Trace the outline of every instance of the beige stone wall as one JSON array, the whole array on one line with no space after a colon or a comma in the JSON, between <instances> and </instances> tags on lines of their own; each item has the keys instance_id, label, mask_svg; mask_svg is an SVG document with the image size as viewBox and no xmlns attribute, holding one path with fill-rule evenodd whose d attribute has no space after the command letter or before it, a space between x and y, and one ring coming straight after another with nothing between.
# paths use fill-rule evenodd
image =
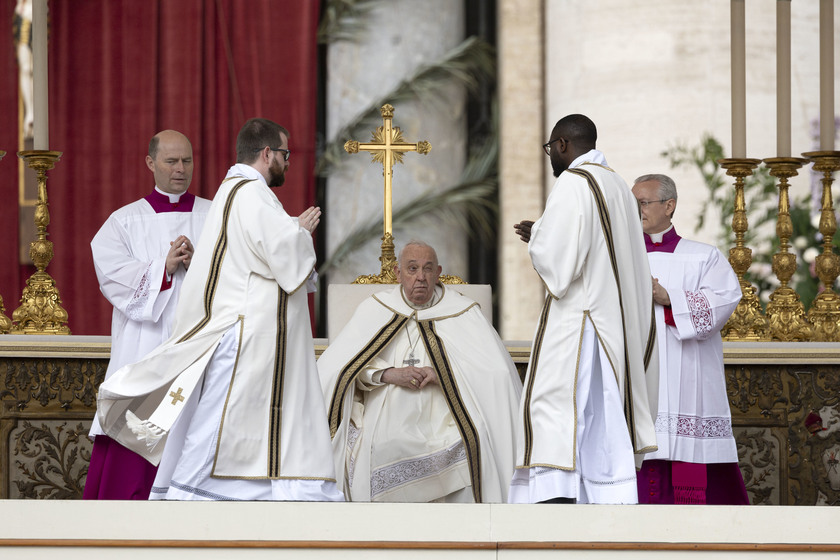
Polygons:
<instances>
[{"instance_id":1,"label":"beige stone wall","mask_svg":"<svg viewBox=\"0 0 840 560\"><path fill-rule=\"evenodd\" d=\"M683 234L714 242L714 227L694 234L697 210L707 194L699 173L689 169L671 170L660 152L678 142L696 146L704 132L709 132L723 143L727 156L731 154L730 61L730 1L650 0L629 2L625 0L546 0L546 112L548 121L576 111L589 115L599 127L599 145L613 167L629 182L643 173L662 172L674 176L681 196L675 221ZM776 2L748 0L746 6L747 157L764 158L776 156L776 95L775 22ZM792 3L792 155L816 149L810 122L819 115L818 1ZM792 197L806 196L809 191L809 172L793 180ZM835 36L840 36L840 20L835 19ZM835 56L836 75L840 77L840 63Z\"/></svg>"},{"instance_id":2,"label":"beige stone wall","mask_svg":"<svg viewBox=\"0 0 840 560\"><path fill-rule=\"evenodd\" d=\"M530 339L544 296L542 285L531 264L526 245L514 234L513 225L524 219L536 220L544 208L547 158L540 146L546 141L545 108L542 92L544 87L542 0L498 0L498 34L500 121L500 204L499 249L500 332L503 338L509 340Z\"/></svg>"},{"instance_id":3,"label":"beige stone wall","mask_svg":"<svg viewBox=\"0 0 840 560\"><path fill-rule=\"evenodd\" d=\"M667 173L675 179L681 196L675 222L681 234L714 244L719 218L712 217L702 231L695 232L698 210L708 195L700 174L691 168L670 169L661 151L678 144L698 145L703 134L709 132L723 144L726 155L731 155L730 108L730 2L726 0L586 0L499 0L499 90L502 120L501 182L502 192L501 232L522 218L540 214L538 181L546 192L553 181L547 159L538 148L559 118L570 113L585 113L595 121L599 131L598 145L613 168L629 182L646 173ZM775 1L746 0L747 157L764 158L776 156ZM819 1L793 2L792 14L792 155L818 148L811 121L819 115ZM540 305L535 306L534 273L517 239L502 234L500 266L502 337L530 338ZM807 197L810 191L811 174L806 168L792 182L791 197ZM835 95L840 93L840 56L835 55ZM835 17L835 37L840 37L840 18Z\"/></svg>"}]
</instances>

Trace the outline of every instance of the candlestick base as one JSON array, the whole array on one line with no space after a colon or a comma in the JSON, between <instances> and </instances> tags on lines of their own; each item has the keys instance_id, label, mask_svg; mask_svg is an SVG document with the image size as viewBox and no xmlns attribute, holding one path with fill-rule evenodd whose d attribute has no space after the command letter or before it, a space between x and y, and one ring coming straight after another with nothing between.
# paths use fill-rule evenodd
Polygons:
<instances>
[{"instance_id":1,"label":"candlestick base","mask_svg":"<svg viewBox=\"0 0 840 560\"><path fill-rule=\"evenodd\" d=\"M8 316L4 315L6 310L3 301L2 296L0 296L0 334L8 334L11 330L13 326L12 320Z\"/></svg>"},{"instance_id":2,"label":"candlestick base","mask_svg":"<svg viewBox=\"0 0 840 560\"><path fill-rule=\"evenodd\" d=\"M28 167L36 171L38 184L38 202L35 209L35 223L37 230L37 239L30 244L30 257L35 264L37 270L27 281L21 299L21 305L12 314L13 325L11 334L71 334L67 326L68 313L61 305L61 299L55 281L45 270L54 256L52 243L47 240L47 227L50 221L47 196L47 179L46 172L51 169L60 158L62 152L41 150L18 151L18 156L23 159Z\"/></svg>"},{"instance_id":3,"label":"candlestick base","mask_svg":"<svg viewBox=\"0 0 840 560\"><path fill-rule=\"evenodd\" d=\"M393 284L397 283L395 268L397 264L395 253L394 237L389 231L382 236L381 255L379 259L381 263L381 272L377 275L371 275L359 276L354 280L353 284Z\"/></svg>"},{"instance_id":4,"label":"candlestick base","mask_svg":"<svg viewBox=\"0 0 840 560\"><path fill-rule=\"evenodd\" d=\"M726 158L718 161L719 165L726 170L727 175L735 178L735 198L732 225L736 245L729 250L729 261L738 278L742 293L742 298L721 332L723 339L730 341L769 341L770 335L768 323L763 313L755 288L744 276L752 263L751 249L745 246L744 238L748 227L744 194L744 180L751 175L762 161L758 159L738 158Z\"/></svg>"},{"instance_id":5,"label":"candlestick base","mask_svg":"<svg viewBox=\"0 0 840 560\"><path fill-rule=\"evenodd\" d=\"M776 157L763 160L770 170L770 174L779 179L779 199L776 232L779 242L779 251L772 257L772 268L780 282L780 286L771 295L766 311L773 340L786 341L808 341L812 335L812 329L805 314L804 307L799 296L788 284L796 270L796 254L789 252L789 241L793 233L793 227L790 215L789 195L788 191L789 187L788 178L798 175L798 169L809 161L803 158L787 157Z\"/></svg>"},{"instance_id":6,"label":"candlestick base","mask_svg":"<svg viewBox=\"0 0 840 560\"><path fill-rule=\"evenodd\" d=\"M824 342L840 342L840 296L832 290L840 271L840 256L834 253L833 238L837 230L837 221L833 206L833 199L831 190L834 172L840 169L840 151L816 151L801 154L814 163L813 170L823 173L822 183L823 189L819 230L823 237L823 253L816 257L815 270L824 290L817 296L808 312L808 319L813 327L812 341Z\"/></svg>"}]
</instances>

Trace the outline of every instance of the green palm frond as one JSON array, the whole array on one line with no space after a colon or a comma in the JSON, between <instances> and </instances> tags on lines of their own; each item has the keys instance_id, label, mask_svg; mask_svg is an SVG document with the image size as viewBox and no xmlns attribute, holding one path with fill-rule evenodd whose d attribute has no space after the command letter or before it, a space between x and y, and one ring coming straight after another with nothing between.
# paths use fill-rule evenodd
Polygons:
<instances>
[{"instance_id":1,"label":"green palm frond","mask_svg":"<svg viewBox=\"0 0 840 560\"><path fill-rule=\"evenodd\" d=\"M369 13L381 0L328 0L324 5L316 36L318 44L328 44L343 41L357 41L367 30L367 17Z\"/></svg>"},{"instance_id":2,"label":"green palm frond","mask_svg":"<svg viewBox=\"0 0 840 560\"><path fill-rule=\"evenodd\" d=\"M344 126L336 134L327 144L316 166L316 174L320 176L326 175L330 167L338 163L344 155L343 145L347 140L356 139L369 133L371 129L381 125L380 107L387 103L394 105L411 100L431 101L439 97L442 84L457 84L472 92L476 91L484 80L493 76L495 65L492 46L477 37L470 37L432 64L419 67L416 72L399 83L395 89L372 103Z\"/></svg>"}]
</instances>

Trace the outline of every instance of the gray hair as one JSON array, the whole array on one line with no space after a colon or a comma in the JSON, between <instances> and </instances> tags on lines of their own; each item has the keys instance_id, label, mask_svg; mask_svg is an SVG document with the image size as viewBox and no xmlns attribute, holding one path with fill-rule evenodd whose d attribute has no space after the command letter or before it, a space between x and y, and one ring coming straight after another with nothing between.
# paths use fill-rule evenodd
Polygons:
<instances>
[{"instance_id":1,"label":"gray hair","mask_svg":"<svg viewBox=\"0 0 840 560\"><path fill-rule=\"evenodd\" d=\"M406 243L400 251L398 257L398 266L401 266L403 255L406 249L411 246L419 247L424 248L431 250L434 257L435 262L439 264L437 254L435 250L432 246L425 242L420 240L413 239Z\"/></svg>"},{"instance_id":2,"label":"gray hair","mask_svg":"<svg viewBox=\"0 0 840 560\"><path fill-rule=\"evenodd\" d=\"M658 195L660 199L665 200L674 199L676 203L678 198L676 186L674 180L668 176L663 174L647 174L639 177L634 181L634 185L640 183L654 181L658 183L659 185ZM673 218L673 212L671 216Z\"/></svg>"}]
</instances>

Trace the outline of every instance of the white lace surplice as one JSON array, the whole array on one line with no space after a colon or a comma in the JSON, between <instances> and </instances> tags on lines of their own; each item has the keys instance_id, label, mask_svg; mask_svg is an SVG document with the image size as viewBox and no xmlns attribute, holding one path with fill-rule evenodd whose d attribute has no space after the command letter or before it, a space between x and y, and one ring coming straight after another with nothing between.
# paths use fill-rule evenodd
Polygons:
<instances>
[{"instance_id":1,"label":"white lace surplice","mask_svg":"<svg viewBox=\"0 0 840 560\"><path fill-rule=\"evenodd\" d=\"M720 332L740 299L741 291L737 278L723 255L715 247L681 238L674 253L654 252L648 254L652 274L669 293L676 327L664 324L664 307L656 305L656 314L661 368L659 405L656 423L658 451L648 455L645 459L664 459L697 463L715 463L738 462L737 450L732 430L729 404L723 367L722 343Z\"/></svg>"}]
</instances>

